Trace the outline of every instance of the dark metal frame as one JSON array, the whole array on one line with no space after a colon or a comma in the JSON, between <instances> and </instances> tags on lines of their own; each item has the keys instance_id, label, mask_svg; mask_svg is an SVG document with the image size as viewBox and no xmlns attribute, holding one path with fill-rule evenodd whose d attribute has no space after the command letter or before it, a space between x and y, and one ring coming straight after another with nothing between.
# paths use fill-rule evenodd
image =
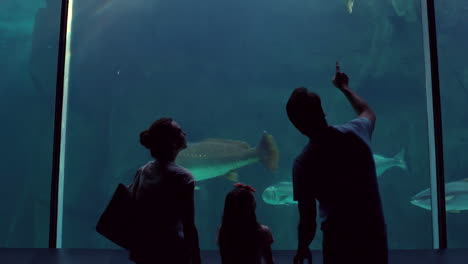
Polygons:
<instances>
[{"instance_id":1,"label":"dark metal frame","mask_svg":"<svg viewBox=\"0 0 468 264\"><path fill-rule=\"evenodd\" d=\"M436 194L436 200L433 204L433 210L437 210L437 218L436 220L434 215L433 221L438 223L434 228L433 233L437 232L437 239L434 243L434 247L440 249L447 249L447 228L445 206L445 188L444 165L443 151L442 118L442 112L440 92L439 71L439 63L437 49L437 36L434 0L422 0L421 4L423 39L425 51L425 58L426 64L430 63L430 72L426 66L426 76L428 76L426 86L430 88L430 95L427 102L428 106L428 113L432 109L432 118L428 118L428 129L433 132L433 138L429 138L430 142L430 153L434 154L431 158L431 162L435 162L435 171L431 171L432 182L431 187Z\"/></svg>"},{"instance_id":2,"label":"dark metal frame","mask_svg":"<svg viewBox=\"0 0 468 264\"><path fill-rule=\"evenodd\" d=\"M445 191L444 163L443 156L443 134L441 102L440 90L438 57L435 7L434 0L422 0L427 2L426 10L422 10L422 12L427 12L427 21L428 39L430 58L426 58L426 61L430 61L432 94L432 102L427 102L428 104L432 104L433 116L433 120L429 120L429 126L433 126L434 136L436 185L431 187L436 188L437 200L438 230L433 230L433 232L438 232L439 241L438 242L438 248L443 249L447 248L446 210ZM424 22L422 26L426 26Z\"/></svg>"},{"instance_id":3,"label":"dark metal frame","mask_svg":"<svg viewBox=\"0 0 468 264\"><path fill-rule=\"evenodd\" d=\"M57 74L56 83L55 106L54 135L53 149L52 170L51 188L50 207L49 245L49 248L57 248L57 229L59 189L60 163L62 139L62 123L63 113L64 81L66 52L67 30L68 14L69 0L62 0L60 27L59 46L58 53Z\"/></svg>"},{"instance_id":4,"label":"dark metal frame","mask_svg":"<svg viewBox=\"0 0 468 264\"><path fill-rule=\"evenodd\" d=\"M427 2L427 15L428 21L427 26L429 41L431 71L432 89L432 102L426 102L432 104L434 120L429 126L433 126L434 131L435 149L435 159L437 182L436 186L437 190L438 218L439 250L447 248L446 214L445 209L445 189L444 172L443 155L442 124L439 75L435 13L434 0L420 0ZM62 139L62 127L65 65L67 32L68 14L69 0L62 0L59 45L57 70L55 108L54 135L53 149L50 212L49 243L49 248L57 248L57 229L59 189L60 163Z\"/></svg>"}]
</instances>

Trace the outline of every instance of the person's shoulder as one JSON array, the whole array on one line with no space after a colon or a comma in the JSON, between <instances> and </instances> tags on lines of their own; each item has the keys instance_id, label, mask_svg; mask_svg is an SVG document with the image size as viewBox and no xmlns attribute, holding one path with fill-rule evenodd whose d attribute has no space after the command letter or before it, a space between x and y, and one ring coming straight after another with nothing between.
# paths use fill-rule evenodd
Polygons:
<instances>
[{"instance_id":1,"label":"person's shoulder","mask_svg":"<svg viewBox=\"0 0 468 264\"><path fill-rule=\"evenodd\" d=\"M360 117L355 118L350 121L350 122L355 123L367 125L371 125L374 123L369 118L364 116L360 116Z\"/></svg>"},{"instance_id":2,"label":"person's shoulder","mask_svg":"<svg viewBox=\"0 0 468 264\"><path fill-rule=\"evenodd\" d=\"M174 165L173 163L171 169L179 174L184 175L190 175L190 176L192 175L190 171L183 167L179 165L174 163Z\"/></svg>"},{"instance_id":3,"label":"person's shoulder","mask_svg":"<svg viewBox=\"0 0 468 264\"><path fill-rule=\"evenodd\" d=\"M331 127L342 132L345 132L342 130L346 130L354 127L359 126L363 124L370 124L370 120L368 118L364 117L359 117L352 119L345 123L337 125L334 125Z\"/></svg>"},{"instance_id":4,"label":"person's shoulder","mask_svg":"<svg viewBox=\"0 0 468 264\"><path fill-rule=\"evenodd\" d=\"M153 167L156 165L156 162L151 160L147 162L138 169L142 169L141 170Z\"/></svg>"},{"instance_id":5,"label":"person's shoulder","mask_svg":"<svg viewBox=\"0 0 468 264\"><path fill-rule=\"evenodd\" d=\"M350 120L352 121L348 122L354 126L357 126L373 130L374 124L369 118L365 117L357 117L357 118Z\"/></svg>"},{"instance_id":6,"label":"person's shoulder","mask_svg":"<svg viewBox=\"0 0 468 264\"><path fill-rule=\"evenodd\" d=\"M274 242L273 235L271 231L268 226L260 224L259 229L260 234L263 240L268 244L272 244Z\"/></svg>"},{"instance_id":7,"label":"person's shoulder","mask_svg":"<svg viewBox=\"0 0 468 264\"><path fill-rule=\"evenodd\" d=\"M313 150L313 148L310 141L303 147L303 148L299 154L294 158L294 163L299 163L301 162L309 156Z\"/></svg>"},{"instance_id":8,"label":"person's shoulder","mask_svg":"<svg viewBox=\"0 0 468 264\"><path fill-rule=\"evenodd\" d=\"M271 233L271 232L268 226L261 224L260 223L259 228L260 232L265 233Z\"/></svg>"},{"instance_id":9,"label":"person's shoulder","mask_svg":"<svg viewBox=\"0 0 468 264\"><path fill-rule=\"evenodd\" d=\"M137 171L137 173L148 175L154 174L154 173L156 169L156 165L155 161L148 161L147 163L140 167Z\"/></svg>"},{"instance_id":10,"label":"person's shoulder","mask_svg":"<svg viewBox=\"0 0 468 264\"><path fill-rule=\"evenodd\" d=\"M370 139L374 129L374 125L372 121L369 119L365 117L359 117L353 119L346 123L341 125L336 125L332 127L342 133L348 133L350 132L366 138L366 141L370 141Z\"/></svg>"},{"instance_id":11,"label":"person's shoulder","mask_svg":"<svg viewBox=\"0 0 468 264\"><path fill-rule=\"evenodd\" d=\"M185 168L179 165L175 164L174 165L172 168L173 171L175 175L181 179L184 183L189 184L194 182L195 180L191 172Z\"/></svg>"},{"instance_id":12,"label":"person's shoulder","mask_svg":"<svg viewBox=\"0 0 468 264\"><path fill-rule=\"evenodd\" d=\"M309 168L314 165L313 164L312 160L313 161L317 159L317 155L320 155L320 151L318 150L316 142L314 143L313 141L309 140L309 142L305 145L300 153L294 158L293 163L293 169L305 169Z\"/></svg>"},{"instance_id":13,"label":"person's shoulder","mask_svg":"<svg viewBox=\"0 0 468 264\"><path fill-rule=\"evenodd\" d=\"M372 134L374 131L374 124L371 120L366 117L358 117L353 119L347 123L339 126L335 126L336 129L345 134L353 134L357 136L363 140L369 147L371 143Z\"/></svg>"}]
</instances>

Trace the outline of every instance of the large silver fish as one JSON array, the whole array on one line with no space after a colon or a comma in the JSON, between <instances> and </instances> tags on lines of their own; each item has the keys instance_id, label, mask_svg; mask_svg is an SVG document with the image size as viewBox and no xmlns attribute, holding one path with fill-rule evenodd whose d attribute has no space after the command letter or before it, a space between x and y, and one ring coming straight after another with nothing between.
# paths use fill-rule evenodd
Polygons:
<instances>
[{"instance_id":1,"label":"large silver fish","mask_svg":"<svg viewBox=\"0 0 468 264\"><path fill-rule=\"evenodd\" d=\"M457 181L449 182L445 184L445 191L446 211L455 213L459 212L463 210L468 210L468 178L466 179ZM430 187L420 192L413 196L410 202L412 204L427 210L431 210L431 194Z\"/></svg>"},{"instance_id":2,"label":"large silver fish","mask_svg":"<svg viewBox=\"0 0 468 264\"><path fill-rule=\"evenodd\" d=\"M268 204L273 205L294 205L298 202L293 200L293 189L292 182L288 182L284 181L286 182L280 182L277 184L272 185L268 187L263 191L262 196L263 201Z\"/></svg>"},{"instance_id":3,"label":"large silver fish","mask_svg":"<svg viewBox=\"0 0 468 264\"><path fill-rule=\"evenodd\" d=\"M405 159L405 152L406 151L402 150L401 151L394 156L394 157L389 158L378 154L374 154L373 157L375 162L376 168L376 172L378 177L382 175L384 172L393 167L399 167L403 169L403 170L407 170L407 165Z\"/></svg>"},{"instance_id":4,"label":"large silver fish","mask_svg":"<svg viewBox=\"0 0 468 264\"><path fill-rule=\"evenodd\" d=\"M242 141L222 139L206 139L200 142L188 144L187 148L179 153L176 163L188 169L194 176L196 181L200 181L220 176L231 176L230 180L237 181L235 170L242 167L258 162L260 162L270 170L277 170L279 156L277 146L272 135L265 132L262 137L257 147L252 147L247 143Z\"/></svg>"}]
</instances>

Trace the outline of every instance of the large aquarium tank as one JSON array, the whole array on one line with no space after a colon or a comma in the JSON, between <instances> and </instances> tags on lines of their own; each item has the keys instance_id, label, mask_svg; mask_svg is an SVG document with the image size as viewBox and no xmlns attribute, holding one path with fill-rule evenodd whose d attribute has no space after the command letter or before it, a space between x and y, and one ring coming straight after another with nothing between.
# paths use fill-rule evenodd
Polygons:
<instances>
[{"instance_id":1,"label":"large aquarium tank","mask_svg":"<svg viewBox=\"0 0 468 264\"><path fill-rule=\"evenodd\" d=\"M95 232L95 225L118 183L130 184L137 169L151 159L149 151L139 144L139 133L160 117L173 117L183 128L192 147L213 139L239 158L230 164L218 164L216 149L205 149L200 155L212 155L214 165L225 165L227 172L215 172L207 165L210 177L197 173L196 221L202 250L217 250L216 233L221 221L225 196L237 181L251 185L256 189L258 221L272 229L275 250L295 250L297 243L298 208L291 200L291 164L307 141L289 122L284 107L293 88L304 86L320 95L329 124L342 124L356 116L346 98L331 84L337 60L350 78L350 86L372 106L378 118L372 142L391 249L423 249L433 247L432 213L429 204L430 172L423 30L420 0L384 0L380 1L346 0L321 1L317 0L196 0L70 0L69 13L65 107L63 128L63 211L61 215L61 248L113 248L117 247ZM61 0L37 0L31 1L1 0L0 5L0 130L0 179L3 185L0 195L0 247L48 247L55 99ZM467 47L468 3L463 0L435 0L442 102L448 241L451 248L468 247L468 180L468 157L465 152L468 147L468 84ZM263 146L262 138L270 143L266 150L269 158L244 155L242 151L254 153ZM310 248L321 249L321 235L319 231Z\"/></svg>"}]
</instances>

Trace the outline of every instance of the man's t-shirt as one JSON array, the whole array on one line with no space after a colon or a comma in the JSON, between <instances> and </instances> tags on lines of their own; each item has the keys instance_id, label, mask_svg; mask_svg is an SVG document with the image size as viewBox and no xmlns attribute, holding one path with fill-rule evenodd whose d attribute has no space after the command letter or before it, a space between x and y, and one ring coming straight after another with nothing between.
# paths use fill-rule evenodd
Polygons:
<instances>
[{"instance_id":1,"label":"man's t-shirt","mask_svg":"<svg viewBox=\"0 0 468 264\"><path fill-rule=\"evenodd\" d=\"M302 152L294 161L293 172L294 200L313 199L319 201L321 228L324 233L339 233L343 235L347 234L353 236L358 235L364 238L366 234L379 233L385 233L385 227L374 162L370 145L373 128L372 122L366 118L356 118L343 125L328 127L327 133L317 138L311 139Z\"/></svg>"},{"instance_id":2,"label":"man's t-shirt","mask_svg":"<svg viewBox=\"0 0 468 264\"><path fill-rule=\"evenodd\" d=\"M342 125L332 126L336 129L343 133L348 133L350 132L355 134L361 138L367 145L370 149L371 143L371 139L374 128L373 124L369 119L361 117L362 118L357 118L352 120L349 122Z\"/></svg>"}]
</instances>

